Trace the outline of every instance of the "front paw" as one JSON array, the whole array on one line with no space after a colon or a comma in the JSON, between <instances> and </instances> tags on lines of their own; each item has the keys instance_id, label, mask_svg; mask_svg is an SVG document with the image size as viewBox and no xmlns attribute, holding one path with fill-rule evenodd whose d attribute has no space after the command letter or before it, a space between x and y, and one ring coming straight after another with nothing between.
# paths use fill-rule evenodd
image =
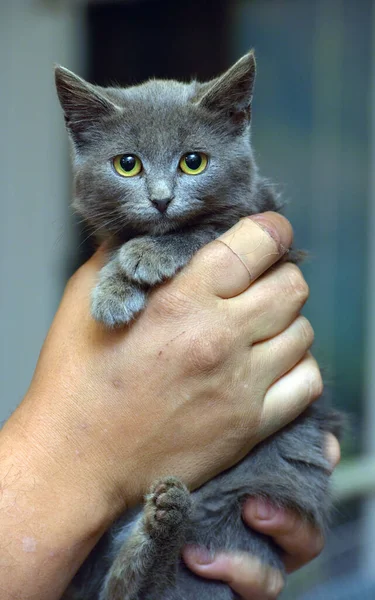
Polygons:
<instances>
[{"instance_id":1,"label":"front paw","mask_svg":"<svg viewBox=\"0 0 375 600\"><path fill-rule=\"evenodd\" d=\"M94 319L105 324L108 327L112 328L127 324L134 319L137 314L144 308L147 299L145 291L135 285L131 282L119 277L110 277L108 278L103 278L94 289L92 293L91 304L91 312Z\"/></svg>"},{"instance_id":2,"label":"front paw","mask_svg":"<svg viewBox=\"0 0 375 600\"><path fill-rule=\"evenodd\" d=\"M119 253L119 263L122 271L129 279L141 285L153 286L173 277L178 270L183 266L183 262L181 258L174 253L160 242L149 237L136 238L124 244Z\"/></svg>"}]
</instances>

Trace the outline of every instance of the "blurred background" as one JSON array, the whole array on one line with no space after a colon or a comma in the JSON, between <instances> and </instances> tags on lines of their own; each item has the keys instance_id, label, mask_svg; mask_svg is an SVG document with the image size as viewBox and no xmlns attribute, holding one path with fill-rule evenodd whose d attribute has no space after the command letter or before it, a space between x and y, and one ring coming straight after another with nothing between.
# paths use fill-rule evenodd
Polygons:
<instances>
[{"instance_id":1,"label":"blurred background","mask_svg":"<svg viewBox=\"0 0 375 600\"><path fill-rule=\"evenodd\" d=\"M71 181L67 140L53 82L52 63L60 63L98 84L133 84L151 76L190 80L192 75L204 80L217 75L253 46L257 52L258 74L253 112L253 140L261 172L274 180L289 203L287 213L296 231L296 245L310 251L310 259L303 268L312 292L306 311L316 330L315 352L329 382L335 404L350 412L352 427L343 444L344 461L335 476L334 487L337 501L333 528L322 556L289 580L283 599L375 599L375 164L375 1L367 0L193 0L186 2L167 0L90 1L86 0L14 0L0 3L0 411L0 419L5 420L23 396L29 384L42 343L68 277L92 249L90 238L75 225L70 209Z\"/></svg>"}]
</instances>

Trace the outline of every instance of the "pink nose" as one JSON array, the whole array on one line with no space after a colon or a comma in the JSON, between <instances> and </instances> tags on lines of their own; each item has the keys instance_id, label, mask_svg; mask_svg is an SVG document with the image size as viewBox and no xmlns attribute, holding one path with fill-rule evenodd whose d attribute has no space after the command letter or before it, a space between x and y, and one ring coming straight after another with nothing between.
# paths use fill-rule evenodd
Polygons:
<instances>
[{"instance_id":1,"label":"pink nose","mask_svg":"<svg viewBox=\"0 0 375 600\"><path fill-rule=\"evenodd\" d=\"M162 213L166 212L167 209L172 200L172 198L166 198L162 199L155 199L151 200L152 203L158 211Z\"/></svg>"}]
</instances>

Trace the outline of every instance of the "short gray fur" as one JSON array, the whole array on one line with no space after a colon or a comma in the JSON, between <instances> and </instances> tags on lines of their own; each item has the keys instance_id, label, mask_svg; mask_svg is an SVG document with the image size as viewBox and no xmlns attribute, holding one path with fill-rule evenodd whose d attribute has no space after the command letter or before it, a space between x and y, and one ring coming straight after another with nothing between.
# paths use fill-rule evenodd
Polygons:
<instances>
[{"instance_id":1,"label":"short gray fur","mask_svg":"<svg viewBox=\"0 0 375 600\"><path fill-rule=\"evenodd\" d=\"M255 58L251 51L220 77L207 83L152 80L139 86L127 88L103 88L91 85L62 67L56 68L56 85L72 143L75 190L74 206L93 229L97 239L108 243L108 263L102 270L92 297L93 317L111 327L130 322L145 307L149 290L171 277L188 262L195 252L247 215L268 210L281 210L282 204L271 184L259 175L254 160L250 138L251 107L255 75ZM283 570L280 551L271 540L247 528L241 518L241 506L247 495L268 498L278 505L292 508L323 530L327 527L330 504L328 490L330 469L323 452L324 432L339 432L339 418L321 399L292 424L258 446L236 466L218 476L191 494L182 483L172 477L157 483L146 499L144 508L124 515L102 539L81 568L64 596L65 600L227 600L238 597L226 584L201 579L190 572L180 560L181 547L187 542L204 545L211 549L243 550L258 556L266 563ZM143 163L143 171L136 177L120 177L113 168L113 157L123 154L137 155ZM204 152L209 158L208 167L199 175L186 175L178 168L181 157L190 152ZM165 212L158 211L153 202L166 199L170 201Z\"/></svg>"}]
</instances>

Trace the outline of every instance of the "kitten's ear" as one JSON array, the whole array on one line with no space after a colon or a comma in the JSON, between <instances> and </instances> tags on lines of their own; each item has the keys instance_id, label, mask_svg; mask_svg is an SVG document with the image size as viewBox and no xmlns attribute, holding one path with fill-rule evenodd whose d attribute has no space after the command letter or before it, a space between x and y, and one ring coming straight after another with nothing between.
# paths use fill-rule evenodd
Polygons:
<instances>
[{"instance_id":1,"label":"kitten's ear","mask_svg":"<svg viewBox=\"0 0 375 600\"><path fill-rule=\"evenodd\" d=\"M65 115L65 121L74 141L78 143L81 139L82 134L104 117L112 114L116 114L120 109L95 87L65 68L60 66L55 66L55 79L58 96Z\"/></svg>"},{"instance_id":2,"label":"kitten's ear","mask_svg":"<svg viewBox=\"0 0 375 600\"><path fill-rule=\"evenodd\" d=\"M251 105L256 72L256 63L254 53L255 52L251 51L240 59L226 72L221 76L210 83L203 84L198 104L213 112L222 113L233 119L236 124L245 121L249 122L251 114Z\"/></svg>"}]
</instances>

